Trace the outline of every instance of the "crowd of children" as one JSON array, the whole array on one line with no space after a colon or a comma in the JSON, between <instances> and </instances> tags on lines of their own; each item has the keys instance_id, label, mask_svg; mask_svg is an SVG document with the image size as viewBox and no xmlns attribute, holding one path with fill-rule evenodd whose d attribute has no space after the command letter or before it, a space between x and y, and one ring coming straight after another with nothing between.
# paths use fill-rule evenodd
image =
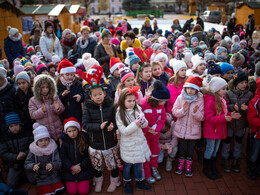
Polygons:
<instances>
[{"instance_id":1,"label":"crowd of children","mask_svg":"<svg viewBox=\"0 0 260 195\"><path fill-rule=\"evenodd\" d=\"M112 41L121 47L116 47L109 41L113 33L107 29L101 29L99 33L101 38L100 42L96 33L88 41L81 40L87 49L91 41L96 41L94 56L99 48L102 55L96 59L89 53L78 54L75 49L63 59L46 48L37 47L37 52L29 46L24 56L18 55L11 64L6 60L0 60L0 156L5 169L8 173L6 184L11 188L18 188L21 176L25 173L30 183L37 185L38 194L58 194L66 188L69 194L88 194L92 178L96 193L102 191L105 170L110 171L110 182L107 192L114 192L121 184L120 171L122 171L125 194L132 194L131 170L133 170L137 189L152 190L151 184L162 178L157 166L166 158L165 170L170 172L173 168L173 159L178 158L178 165L173 169L177 175L185 172L185 176L192 177L193 151L202 152L203 171L207 177L214 180L223 177L217 168L217 152L223 161L222 167L225 172L240 172L240 160L243 147L243 137L247 135L247 174L249 179L256 179L260 171L259 161L260 143L259 129L260 125L259 106L260 90L260 60L259 47L252 49L252 39L246 40L244 35L229 37L213 29L204 34L204 42L194 35L190 37L189 33L173 32L166 31L164 36L158 33L141 36L129 30L124 35L124 40L116 34ZM45 31L53 27L47 22ZM9 28L10 36L17 30ZM197 23L192 31L200 29ZM60 43L55 39L52 45ZM42 45L47 43L41 38ZM230 144L234 137L234 145ZM175 19L174 24L180 24ZM44 57L44 52L49 54ZM86 32L85 26L82 32ZM65 32L71 33L70 29Z\"/></svg>"}]
</instances>

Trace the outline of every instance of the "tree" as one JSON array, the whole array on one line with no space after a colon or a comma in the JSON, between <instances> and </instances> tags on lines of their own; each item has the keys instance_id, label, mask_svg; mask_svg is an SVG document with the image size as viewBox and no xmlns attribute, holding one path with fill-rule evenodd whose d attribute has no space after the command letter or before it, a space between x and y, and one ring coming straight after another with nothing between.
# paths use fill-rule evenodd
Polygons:
<instances>
[{"instance_id":1,"label":"tree","mask_svg":"<svg viewBox=\"0 0 260 195\"><path fill-rule=\"evenodd\" d=\"M150 8L150 0L123 0L122 6L123 4L123 8L125 11L140 10L149 10Z\"/></svg>"},{"instance_id":2,"label":"tree","mask_svg":"<svg viewBox=\"0 0 260 195\"><path fill-rule=\"evenodd\" d=\"M89 5L97 0L81 0L82 4L86 7L86 10L88 10Z\"/></svg>"},{"instance_id":3,"label":"tree","mask_svg":"<svg viewBox=\"0 0 260 195\"><path fill-rule=\"evenodd\" d=\"M98 10L100 11L104 11L108 9L109 8L108 1L109 0L98 0Z\"/></svg>"}]
</instances>

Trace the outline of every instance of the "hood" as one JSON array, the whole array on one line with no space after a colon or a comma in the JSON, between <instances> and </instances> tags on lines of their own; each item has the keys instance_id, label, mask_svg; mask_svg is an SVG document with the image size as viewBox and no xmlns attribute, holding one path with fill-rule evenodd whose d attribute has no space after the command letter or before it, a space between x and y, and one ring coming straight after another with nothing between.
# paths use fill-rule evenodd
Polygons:
<instances>
[{"instance_id":1,"label":"hood","mask_svg":"<svg viewBox=\"0 0 260 195\"><path fill-rule=\"evenodd\" d=\"M203 36L203 32L201 31L197 31L192 33L191 32L191 37L196 37L200 40L202 40Z\"/></svg>"},{"instance_id":2,"label":"hood","mask_svg":"<svg viewBox=\"0 0 260 195\"><path fill-rule=\"evenodd\" d=\"M100 106L93 101L94 100L89 99L87 100L86 101L86 106L93 109L99 108ZM112 105L113 104L113 100L111 98L107 97L106 96L102 105L102 107L108 107Z\"/></svg>"}]
</instances>

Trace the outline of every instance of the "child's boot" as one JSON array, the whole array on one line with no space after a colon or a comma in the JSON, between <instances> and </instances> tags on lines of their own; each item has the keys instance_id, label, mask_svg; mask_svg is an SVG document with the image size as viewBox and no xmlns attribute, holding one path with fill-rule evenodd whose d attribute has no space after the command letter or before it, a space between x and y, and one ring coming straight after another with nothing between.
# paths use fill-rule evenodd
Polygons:
<instances>
[{"instance_id":1,"label":"child's boot","mask_svg":"<svg viewBox=\"0 0 260 195\"><path fill-rule=\"evenodd\" d=\"M230 167L230 163L229 159L223 159L223 168L224 172L229 173L231 172Z\"/></svg>"},{"instance_id":2,"label":"child's boot","mask_svg":"<svg viewBox=\"0 0 260 195\"><path fill-rule=\"evenodd\" d=\"M234 159L232 164L232 168L234 172L239 173L240 172L240 168L239 159Z\"/></svg>"},{"instance_id":3,"label":"child's boot","mask_svg":"<svg viewBox=\"0 0 260 195\"><path fill-rule=\"evenodd\" d=\"M216 175L212 172L211 163L211 159L208 159L204 158L203 167L203 173L210 179L214 180L216 179Z\"/></svg>"},{"instance_id":4,"label":"child's boot","mask_svg":"<svg viewBox=\"0 0 260 195\"><path fill-rule=\"evenodd\" d=\"M142 181L136 181L136 189L139 190L151 190L152 188L152 186L148 185L147 185Z\"/></svg>"},{"instance_id":5,"label":"child's boot","mask_svg":"<svg viewBox=\"0 0 260 195\"><path fill-rule=\"evenodd\" d=\"M176 170L175 173L178 174L182 174L183 168L184 170L185 163L185 159L182 157L181 157L177 160L179 161L179 165L178 165Z\"/></svg>"},{"instance_id":6,"label":"child's boot","mask_svg":"<svg viewBox=\"0 0 260 195\"><path fill-rule=\"evenodd\" d=\"M192 176L192 169L191 171L192 167L192 161L189 157L185 162L185 176L190 177Z\"/></svg>"},{"instance_id":7,"label":"child's boot","mask_svg":"<svg viewBox=\"0 0 260 195\"><path fill-rule=\"evenodd\" d=\"M132 194L131 181L127 181L129 182L125 182L124 188L125 194L129 195L133 195Z\"/></svg>"},{"instance_id":8,"label":"child's boot","mask_svg":"<svg viewBox=\"0 0 260 195\"><path fill-rule=\"evenodd\" d=\"M110 180L110 184L107 190L107 192L111 192L110 193L115 191L117 187L119 187L121 183L119 180L119 177L112 177L111 175Z\"/></svg>"},{"instance_id":9,"label":"child's boot","mask_svg":"<svg viewBox=\"0 0 260 195\"><path fill-rule=\"evenodd\" d=\"M212 157L211 161L212 171L214 173L216 177L217 178L221 178L222 176L218 170L217 171L216 164L216 157Z\"/></svg>"},{"instance_id":10,"label":"child's boot","mask_svg":"<svg viewBox=\"0 0 260 195\"><path fill-rule=\"evenodd\" d=\"M166 161L166 166L165 170L168 172L172 171L172 163L173 159L172 158L168 156L168 157Z\"/></svg>"},{"instance_id":11,"label":"child's boot","mask_svg":"<svg viewBox=\"0 0 260 195\"><path fill-rule=\"evenodd\" d=\"M102 190L103 180L103 176L99 177L96 177L94 178L95 192L101 192Z\"/></svg>"},{"instance_id":12,"label":"child's boot","mask_svg":"<svg viewBox=\"0 0 260 195\"><path fill-rule=\"evenodd\" d=\"M156 179L154 177L150 177L144 180L146 181L146 182L150 184L152 184L156 182Z\"/></svg>"},{"instance_id":13,"label":"child's boot","mask_svg":"<svg viewBox=\"0 0 260 195\"><path fill-rule=\"evenodd\" d=\"M161 174L160 176L159 172L156 167L151 167L152 172L152 176L157 180L160 180L161 178Z\"/></svg>"}]
</instances>

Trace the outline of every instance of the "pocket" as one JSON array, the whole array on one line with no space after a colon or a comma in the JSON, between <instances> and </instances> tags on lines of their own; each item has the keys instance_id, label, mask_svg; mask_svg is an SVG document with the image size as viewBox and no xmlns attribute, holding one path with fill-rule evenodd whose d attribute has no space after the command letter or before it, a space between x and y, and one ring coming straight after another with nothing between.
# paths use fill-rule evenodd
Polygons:
<instances>
[{"instance_id":1,"label":"pocket","mask_svg":"<svg viewBox=\"0 0 260 195\"><path fill-rule=\"evenodd\" d=\"M190 134L193 136L197 136L201 134L201 125L197 125L196 124L192 125L192 126Z\"/></svg>"}]
</instances>

